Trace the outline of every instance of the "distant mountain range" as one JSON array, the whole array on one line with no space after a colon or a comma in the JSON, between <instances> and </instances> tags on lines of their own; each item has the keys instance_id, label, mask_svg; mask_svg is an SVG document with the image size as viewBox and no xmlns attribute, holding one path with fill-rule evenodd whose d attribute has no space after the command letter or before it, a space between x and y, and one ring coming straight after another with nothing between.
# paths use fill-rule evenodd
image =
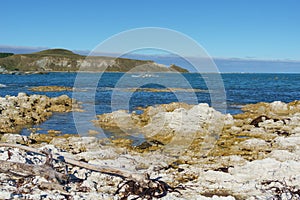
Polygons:
<instances>
[{"instance_id":1,"label":"distant mountain range","mask_svg":"<svg viewBox=\"0 0 300 200\"><path fill-rule=\"evenodd\" d=\"M243 72L248 73L300 73L300 60L296 60L278 59L277 60L248 58L215 58L211 58L216 65L219 72L224 73L239 73ZM168 66L175 64L180 67L186 69L190 72L210 72L203 69L200 71L193 66L182 57L170 54L171 55L149 55L131 54L123 55L122 58L137 60L150 61ZM46 50L49 48L43 47L28 47L8 46L0 45L0 52L8 52L16 54L33 54L38 51ZM87 50L74 50L75 53L86 56L91 52ZM101 56L113 58L119 54L109 53L105 53L101 52ZM189 59L195 59L194 57Z\"/></svg>"},{"instance_id":2,"label":"distant mountain range","mask_svg":"<svg viewBox=\"0 0 300 200\"><path fill-rule=\"evenodd\" d=\"M165 65L157 63L151 60L143 60L124 58L119 58L104 56L88 56L80 55L68 50L64 49L49 49L34 53L24 54L0 53L0 66L1 70L12 71L44 71L48 72L53 71L93 71L124 72L180 72L182 73L189 71L173 64L168 67Z\"/></svg>"}]
</instances>

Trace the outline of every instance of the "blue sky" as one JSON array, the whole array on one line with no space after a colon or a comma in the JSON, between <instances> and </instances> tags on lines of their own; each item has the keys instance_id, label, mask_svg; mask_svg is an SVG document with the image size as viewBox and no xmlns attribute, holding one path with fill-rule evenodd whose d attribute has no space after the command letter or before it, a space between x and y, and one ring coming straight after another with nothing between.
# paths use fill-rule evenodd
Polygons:
<instances>
[{"instance_id":1,"label":"blue sky","mask_svg":"<svg viewBox=\"0 0 300 200\"><path fill-rule=\"evenodd\" d=\"M300 0L253 0L249 1L243 0L209 0L205 1L197 0L129 0L125 1L119 0L99 1L53 0L49 1L27 0L7 0L1 2L1 9L0 16L1 20L0 39L0 45L15 46L44 47L54 48L59 47L74 50L90 50L107 38L122 31L134 28L154 26L173 29L188 35L194 39L205 48L212 57L233 58L282 59L300 60Z\"/></svg>"}]
</instances>

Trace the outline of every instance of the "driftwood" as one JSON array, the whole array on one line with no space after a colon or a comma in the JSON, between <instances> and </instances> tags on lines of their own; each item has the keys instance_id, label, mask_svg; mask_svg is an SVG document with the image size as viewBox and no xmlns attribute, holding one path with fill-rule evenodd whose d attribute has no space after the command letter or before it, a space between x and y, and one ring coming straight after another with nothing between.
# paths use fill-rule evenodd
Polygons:
<instances>
[{"instance_id":1,"label":"driftwood","mask_svg":"<svg viewBox=\"0 0 300 200\"><path fill-rule=\"evenodd\" d=\"M47 157L46 163L43 165L38 165L28 164L6 161L1 161L0 166L0 172L5 173L9 173L25 177L32 176L42 176L47 179L56 183L63 184L69 182L69 176L66 174L60 173L54 170L52 164L52 159L83 168L98 172L120 177L124 180L118 187L116 193L122 195L122 199L126 199L131 195L136 195L143 198L147 199L151 199L154 197L159 198L165 196L169 192L176 192L181 193L177 189L184 189L182 188L175 188L171 187L166 183L158 179L151 179L149 175L145 173L134 172L123 169L109 167L89 164L56 154L52 154L48 152L22 145L5 143L0 143L0 147L16 148L42 155L46 155Z\"/></svg>"},{"instance_id":2,"label":"driftwood","mask_svg":"<svg viewBox=\"0 0 300 200\"><path fill-rule=\"evenodd\" d=\"M4 173L8 173L19 176L25 177L38 176L42 176L48 180L61 183L62 184L66 183L68 179L67 175L60 173L56 171L51 167L46 165L37 165L27 164L15 162L5 161L1 161L0 168L0 172Z\"/></svg>"},{"instance_id":3,"label":"driftwood","mask_svg":"<svg viewBox=\"0 0 300 200\"><path fill-rule=\"evenodd\" d=\"M75 160L71 158L65 157L64 157L60 155L53 154L52 156L54 160L62 161L69 164L80 167L88 169L94 171L109 174L111 175L129 179L139 182L145 179L148 175L140 173L132 172L127 170L109 167L105 166L93 165ZM0 147L5 147L16 148L31 152L32 152L43 155L48 153L46 152L41 150L26 146L22 145L5 143L0 143Z\"/></svg>"}]
</instances>

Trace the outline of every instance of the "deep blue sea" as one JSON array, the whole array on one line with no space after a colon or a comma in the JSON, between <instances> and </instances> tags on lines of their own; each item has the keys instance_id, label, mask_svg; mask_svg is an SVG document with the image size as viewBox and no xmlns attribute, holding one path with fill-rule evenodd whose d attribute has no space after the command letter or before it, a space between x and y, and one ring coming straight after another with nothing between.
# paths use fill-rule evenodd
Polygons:
<instances>
[{"instance_id":1,"label":"deep blue sea","mask_svg":"<svg viewBox=\"0 0 300 200\"><path fill-rule=\"evenodd\" d=\"M0 96L11 95L16 95L20 92L24 92L28 94L43 94L52 97L64 94L77 99L82 102L83 108L88 111L79 117L88 119L88 113L94 113L99 114L111 112L112 110L125 109L132 111L137 110L141 107L179 101L184 101L188 103L207 103L211 105L222 112L236 114L241 112L240 108L244 105L250 103L280 101L289 102L296 100L300 100L300 74L202 74L190 73L184 74L166 73L144 74L104 73L102 74L96 73L51 73L47 74L17 75L8 75L0 74ZM41 128L40 133L45 133L50 129L60 130L64 133L77 133L72 113L55 113L52 117L42 124L34 126ZM31 87L52 85L73 87L75 85L78 90L74 94L70 91L56 92L34 92L29 90ZM28 130L24 129L22 134L28 134ZM85 122L81 126L87 126ZM153 88L158 90L153 92ZM194 93L191 89L195 89Z\"/></svg>"}]
</instances>

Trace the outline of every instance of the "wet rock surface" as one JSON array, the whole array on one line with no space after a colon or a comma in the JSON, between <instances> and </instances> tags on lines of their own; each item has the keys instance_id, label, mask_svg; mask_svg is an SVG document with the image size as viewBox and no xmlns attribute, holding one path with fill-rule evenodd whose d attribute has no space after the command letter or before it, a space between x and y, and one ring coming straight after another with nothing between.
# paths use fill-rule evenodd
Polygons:
<instances>
[{"instance_id":1,"label":"wet rock surface","mask_svg":"<svg viewBox=\"0 0 300 200\"><path fill-rule=\"evenodd\" d=\"M47 91L48 92L66 91L72 91L73 89L72 87L58 86L39 86L37 87L33 87L28 90L34 91L45 92Z\"/></svg>"},{"instance_id":2,"label":"wet rock surface","mask_svg":"<svg viewBox=\"0 0 300 200\"><path fill-rule=\"evenodd\" d=\"M8 134L1 136L7 141L14 143L22 143L39 148L47 148L63 156L67 156L91 164L112 167L116 167L134 172L148 173L151 178L161 177L161 180L173 187L178 187L179 192L170 192L160 199L283 199L300 199L300 193L300 103L296 101L288 104L280 102L266 103L261 103L245 106L243 114L233 116L221 114L205 104L193 105L175 103L146 108L142 114L130 113L119 111L99 116L95 124L111 128L117 128L121 122L123 131L128 134L137 131L143 131L148 141L138 146L133 146L129 139L120 138L115 140L99 139L92 137L69 137L63 138L53 137L49 143L32 143L30 137ZM15 179L4 173L0 174L1 179L0 198L19 198L38 199L43 197L51 199L66 199L69 195L71 199L121 199L121 195L114 195L122 179L108 175L78 167L69 166L69 173L82 181L67 184L68 189L46 189L40 186L49 180L35 176L30 179ZM39 164L46 162L44 157L16 149L11 149L0 147L0 159ZM193 136L191 141L180 136ZM175 150L176 155L169 153L169 149ZM53 163L59 169L61 163ZM160 128L160 132L155 130L155 126ZM131 195L130 199L138 196ZM154 135L150 133L156 131ZM173 139L177 137L181 139Z\"/></svg>"}]
</instances>

